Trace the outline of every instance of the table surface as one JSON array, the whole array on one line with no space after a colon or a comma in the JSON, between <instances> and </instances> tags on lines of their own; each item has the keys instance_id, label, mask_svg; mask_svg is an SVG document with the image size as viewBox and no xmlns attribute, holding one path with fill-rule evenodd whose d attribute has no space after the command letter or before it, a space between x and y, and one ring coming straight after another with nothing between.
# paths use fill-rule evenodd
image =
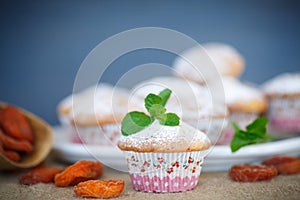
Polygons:
<instances>
[{"instance_id":1,"label":"table surface","mask_svg":"<svg viewBox=\"0 0 300 200\"><path fill-rule=\"evenodd\" d=\"M105 168L104 173L101 179L123 179L125 182L125 188L122 194L117 199L183 199L241 199L300 199L300 174L292 175L279 175L271 180L252 183L241 183L232 181L228 176L228 172L208 172L200 174L200 179L198 185L194 190L180 193L175 193L157 194L140 192L134 191L131 185L130 179L128 173L119 172L109 168ZM18 171L14 172L0 172L0 199L23 199L21 200L33 199L84 199L80 197L77 197L73 191L73 187L67 187L63 188L57 187L53 184L38 184L29 186L25 185L20 185L18 182L18 177L21 172ZM58 161L50 155L45 162L45 166L54 166L63 168L67 166L66 164Z\"/></svg>"}]
</instances>

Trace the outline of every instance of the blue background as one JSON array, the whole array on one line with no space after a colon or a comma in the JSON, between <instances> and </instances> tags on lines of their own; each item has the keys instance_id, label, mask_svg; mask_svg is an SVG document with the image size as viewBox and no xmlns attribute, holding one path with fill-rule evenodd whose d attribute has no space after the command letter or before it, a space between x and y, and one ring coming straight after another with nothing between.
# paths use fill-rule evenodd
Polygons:
<instances>
[{"instance_id":1,"label":"blue background","mask_svg":"<svg viewBox=\"0 0 300 200\"><path fill-rule=\"evenodd\" d=\"M56 113L56 107L58 102L67 95L71 94L76 73L87 54L99 43L109 37L122 31L138 27L155 26L173 29L181 32L193 38L201 43L212 41L226 42L237 48L246 59L246 69L241 79L257 83L261 83L277 74L288 71L300 71L300 1L283 0L269 1L262 1L258 0L246 1L146 1L7 1L0 2L0 99L20 106L40 116L53 125L58 124ZM135 52L122 57L114 62L103 78L103 80L112 83L116 82L120 76L130 68L140 64L155 62L170 65L175 57L171 54L152 50Z\"/></svg>"}]
</instances>

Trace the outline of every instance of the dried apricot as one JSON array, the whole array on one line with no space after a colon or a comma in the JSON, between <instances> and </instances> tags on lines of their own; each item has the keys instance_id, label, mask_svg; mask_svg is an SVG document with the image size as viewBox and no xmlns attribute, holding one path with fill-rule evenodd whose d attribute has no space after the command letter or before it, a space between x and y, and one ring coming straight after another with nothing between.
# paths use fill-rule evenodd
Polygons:
<instances>
[{"instance_id":1,"label":"dried apricot","mask_svg":"<svg viewBox=\"0 0 300 200\"><path fill-rule=\"evenodd\" d=\"M49 183L54 181L54 179L55 175L61 172L62 170L57 168L51 167L37 167L39 168L34 168L23 174L19 177L19 182L22 184L28 184L45 183Z\"/></svg>"},{"instance_id":2,"label":"dried apricot","mask_svg":"<svg viewBox=\"0 0 300 200\"><path fill-rule=\"evenodd\" d=\"M285 156L276 156L274 157L263 161L263 164L267 165L271 165L275 167L278 171L279 174L295 174L300 172L300 159L296 158L297 157Z\"/></svg>"},{"instance_id":3,"label":"dried apricot","mask_svg":"<svg viewBox=\"0 0 300 200\"><path fill-rule=\"evenodd\" d=\"M3 109L0 108L0 124L1 126L1 122L3 121Z\"/></svg>"},{"instance_id":4,"label":"dried apricot","mask_svg":"<svg viewBox=\"0 0 300 200\"><path fill-rule=\"evenodd\" d=\"M124 181L122 180L91 180L83 182L82 182L75 186L74 187L74 191L76 195L83 197L103 198L111 198L120 196L120 195L124 189Z\"/></svg>"},{"instance_id":5,"label":"dried apricot","mask_svg":"<svg viewBox=\"0 0 300 200\"><path fill-rule=\"evenodd\" d=\"M51 167L41 167L39 168L35 168L26 172L19 177L19 183L28 185L40 183L49 183L54 181L54 179L55 175L61 172L62 170L57 168Z\"/></svg>"},{"instance_id":6,"label":"dried apricot","mask_svg":"<svg viewBox=\"0 0 300 200\"><path fill-rule=\"evenodd\" d=\"M20 154L14 151L8 150L3 150L2 154L7 158L12 161L16 162L20 161L21 157Z\"/></svg>"},{"instance_id":7,"label":"dried apricot","mask_svg":"<svg viewBox=\"0 0 300 200\"><path fill-rule=\"evenodd\" d=\"M230 170L229 175L234 181L245 182L252 182L266 180L270 179L277 175L277 169L274 167L272 166L258 165L240 164L242 165L236 165L232 166Z\"/></svg>"},{"instance_id":8,"label":"dried apricot","mask_svg":"<svg viewBox=\"0 0 300 200\"><path fill-rule=\"evenodd\" d=\"M0 138L0 153L10 160L16 162L18 162L20 160L20 156L17 152L3 149L3 144ZM1 133L1 129L0 131Z\"/></svg>"},{"instance_id":9,"label":"dried apricot","mask_svg":"<svg viewBox=\"0 0 300 200\"><path fill-rule=\"evenodd\" d=\"M103 166L100 162L94 161L88 161L82 160L84 161L79 161L72 165L68 167L62 172L56 175L55 178L55 185L60 187L64 187L79 184L77 183L97 178L102 174L103 170Z\"/></svg>"},{"instance_id":10,"label":"dried apricot","mask_svg":"<svg viewBox=\"0 0 300 200\"><path fill-rule=\"evenodd\" d=\"M11 137L7 135L5 135L0 129L0 138L3 148L7 149L8 150L21 151L29 153L30 152L33 150L33 146L28 141L24 140L18 140Z\"/></svg>"},{"instance_id":11,"label":"dried apricot","mask_svg":"<svg viewBox=\"0 0 300 200\"><path fill-rule=\"evenodd\" d=\"M275 166L277 169L279 174L295 174L300 173L300 160L298 159L296 160L276 165Z\"/></svg>"},{"instance_id":12,"label":"dried apricot","mask_svg":"<svg viewBox=\"0 0 300 200\"><path fill-rule=\"evenodd\" d=\"M262 164L267 165L276 165L289 162L296 160L298 159L296 157L286 156L275 156L271 158L263 161Z\"/></svg>"},{"instance_id":13,"label":"dried apricot","mask_svg":"<svg viewBox=\"0 0 300 200\"><path fill-rule=\"evenodd\" d=\"M26 140L32 144L33 144L34 140L34 135L31 127L27 119L16 107L9 105L8 105L1 111L0 124L6 134L14 138L22 140Z\"/></svg>"}]
</instances>

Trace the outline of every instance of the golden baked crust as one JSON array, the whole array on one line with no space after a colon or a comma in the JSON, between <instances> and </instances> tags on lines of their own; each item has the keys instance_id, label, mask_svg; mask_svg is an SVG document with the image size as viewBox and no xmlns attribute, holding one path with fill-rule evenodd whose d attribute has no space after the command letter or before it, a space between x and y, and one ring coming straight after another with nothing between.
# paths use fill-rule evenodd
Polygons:
<instances>
[{"instance_id":1,"label":"golden baked crust","mask_svg":"<svg viewBox=\"0 0 300 200\"><path fill-rule=\"evenodd\" d=\"M231 67L227 70L227 72L223 74L224 76L239 77L242 73L244 71L244 67L245 65L244 60L240 59L236 59L234 60L230 60L229 62Z\"/></svg>"},{"instance_id":2,"label":"golden baked crust","mask_svg":"<svg viewBox=\"0 0 300 200\"><path fill-rule=\"evenodd\" d=\"M237 102L233 104L229 104L228 107L229 111L232 112L240 112L257 113L262 113L266 112L268 106L267 105L267 101L264 99L252 99L254 100L244 101Z\"/></svg>"},{"instance_id":3,"label":"golden baked crust","mask_svg":"<svg viewBox=\"0 0 300 200\"><path fill-rule=\"evenodd\" d=\"M71 111L71 106L60 106L57 111L58 114L61 115L68 115Z\"/></svg>"},{"instance_id":4,"label":"golden baked crust","mask_svg":"<svg viewBox=\"0 0 300 200\"><path fill-rule=\"evenodd\" d=\"M160 141L146 140L142 140L137 143L132 141L133 140L128 140L124 139L126 140L120 141L118 142L118 146L121 150L125 151L146 152L184 152L197 151L206 150L210 148L211 144L209 140L202 140L204 141L197 140L193 140L189 142L183 141L184 140L170 141Z\"/></svg>"}]
</instances>

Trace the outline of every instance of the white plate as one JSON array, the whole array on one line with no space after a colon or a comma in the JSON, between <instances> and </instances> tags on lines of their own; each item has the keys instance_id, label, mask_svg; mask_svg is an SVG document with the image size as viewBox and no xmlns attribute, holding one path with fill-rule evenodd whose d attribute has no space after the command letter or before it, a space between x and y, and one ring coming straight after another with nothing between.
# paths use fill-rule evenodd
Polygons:
<instances>
[{"instance_id":1,"label":"white plate","mask_svg":"<svg viewBox=\"0 0 300 200\"><path fill-rule=\"evenodd\" d=\"M300 137L293 138L260 144L252 145L245 147L234 153L231 153L229 146L217 146L213 147L205 159L203 170L206 171L224 171L229 169L233 164L252 163L258 163L267 158L280 154L295 156L300 156ZM57 158L69 162L74 162L85 159L85 160L98 159L107 166L122 171L127 171L126 162L122 152L116 147L109 146L91 145L76 144L70 142L67 135L62 127L54 127L54 140L53 149Z\"/></svg>"}]
</instances>

